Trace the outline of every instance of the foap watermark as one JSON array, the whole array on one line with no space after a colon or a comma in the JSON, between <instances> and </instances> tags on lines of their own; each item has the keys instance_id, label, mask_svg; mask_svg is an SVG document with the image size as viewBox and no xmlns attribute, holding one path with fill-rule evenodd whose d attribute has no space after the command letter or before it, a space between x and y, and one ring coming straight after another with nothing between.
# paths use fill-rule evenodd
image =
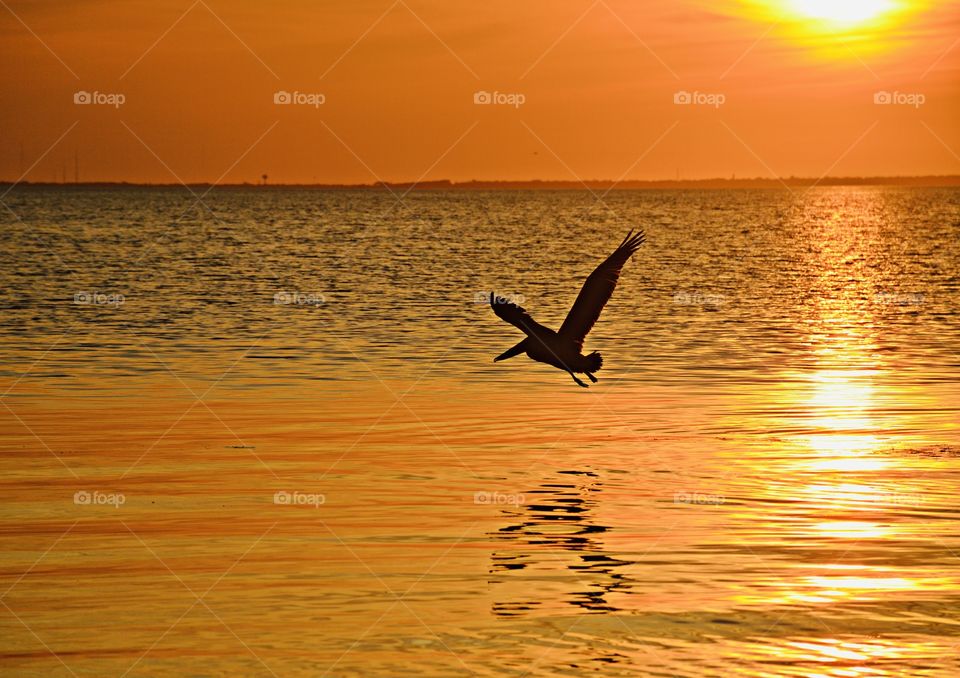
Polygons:
<instances>
[{"instance_id":1,"label":"foap watermark","mask_svg":"<svg viewBox=\"0 0 960 678\"><path fill-rule=\"evenodd\" d=\"M525 497L523 494L513 493L479 491L474 493L473 498L475 504L480 505L498 505L517 506L525 504Z\"/></svg>"},{"instance_id":2,"label":"foap watermark","mask_svg":"<svg viewBox=\"0 0 960 678\"><path fill-rule=\"evenodd\" d=\"M318 306L326 302L324 295L317 293L306 293L281 291L276 293L273 298L274 305L299 305Z\"/></svg>"},{"instance_id":3,"label":"foap watermark","mask_svg":"<svg viewBox=\"0 0 960 678\"><path fill-rule=\"evenodd\" d=\"M912 106L918 108L925 103L926 99L925 95L921 93L910 93L895 91L877 91L873 97L874 104L879 105L903 105Z\"/></svg>"},{"instance_id":4,"label":"foap watermark","mask_svg":"<svg viewBox=\"0 0 960 678\"><path fill-rule=\"evenodd\" d=\"M874 299L875 303L883 305L912 306L919 306L925 304L925 295L922 293L898 293L882 292L875 295Z\"/></svg>"},{"instance_id":5,"label":"foap watermark","mask_svg":"<svg viewBox=\"0 0 960 678\"><path fill-rule=\"evenodd\" d=\"M716 293L704 293L696 291L692 292L680 291L674 294L673 299L674 303L678 305L688 305L717 306L726 303L726 296Z\"/></svg>"},{"instance_id":6,"label":"foap watermark","mask_svg":"<svg viewBox=\"0 0 960 678\"><path fill-rule=\"evenodd\" d=\"M708 93L696 91L691 92L683 90L674 93L673 98L674 105L702 105L711 106L718 108L725 103L726 99L725 95L721 93Z\"/></svg>"},{"instance_id":7,"label":"foap watermark","mask_svg":"<svg viewBox=\"0 0 960 678\"><path fill-rule=\"evenodd\" d=\"M918 506L923 503L923 499L921 495L917 494L893 492L880 492L882 493L870 494L863 497L863 501L870 502L881 505L892 506Z\"/></svg>"},{"instance_id":8,"label":"foap watermark","mask_svg":"<svg viewBox=\"0 0 960 678\"><path fill-rule=\"evenodd\" d=\"M525 297L520 294L498 294L493 298L493 303L511 303L519 305L525 302ZM490 293L481 291L474 294L474 303L479 304L486 304L490 302L491 297Z\"/></svg>"},{"instance_id":9,"label":"foap watermark","mask_svg":"<svg viewBox=\"0 0 960 678\"><path fill-rule=\"evenodd\" d=\"M312 506L316 509L326 501L325 495L316 493L305 493L297 491L289 492L280 490L273 495L273 504L278 505L303 506Z\"/></svg>"},{"instance_id":10,"label":"foap watermark","mask_svg":"<svg viewBox=\"0 0 960 678\"><path fill-rule=\"evenodd\" d=\"M513 106L517 109L524 104L526 100L525 94L519 93L505 93L497 91L491 92L483 90L474 93L473 98L474 105L498 105Z\"/></svg>"},{"instance_id":11,"label":"foap watermark","mask_svg":"<svg viewBox=\"0 0 960 678\"><path fill-rule=\"evenodd\" d=\"M321 93L309 93L296 91L290 92L281 90L274 93L273 98L274 105L300 105L311 106L318 108L326 102L326 96Z\"/></svg>"},{"instance_id":12,"label":"foap watermark","mask_svg":"<svg viewBox=\"0 0 960 678\"><path fill-rule=\"evenodd\" d=\"M75 105L103 105L112 106L118 108L125 103L126 99L125 95L121 93L105 93L97 91L90 92L81 90L73 93L73 101Z\"/></svg>"},{"instance_id":13,"label":"foap watermark","mask_svg":"<svg viewBox=\"0 0 960 678\"><path fill-rule=\"evenodd\" d=\"M77 490L73 496L73 504L80 506L110 506L118 508L126 503L125 495L121 493L108 493L97 491Z\"/></svg>"},{"instance_id":14,"label":"foap watermark","mask_svg":"<svg viewBox=\"0 0 960 678\"><path fill-rule=\"evenodd\" d=\"M715 505L723 505L725 502L725 497L721 495L710 494L695 491L691 492L680 491L682 492L675 492L673 496L673 502L676 504Z\"/></svg>"},{"instance_id":15,"label":"foap watermark","mask_svg":"<svg viewBox=\"0 0 960 678\"><path fill-rule=\"evenodd\" d=\"M81 291L74 294L74 303L80 305L85 305L108 306L119 307L125 303L125 296L120 293L103 293L96 291Z\"/></svg>"}]
</instances>

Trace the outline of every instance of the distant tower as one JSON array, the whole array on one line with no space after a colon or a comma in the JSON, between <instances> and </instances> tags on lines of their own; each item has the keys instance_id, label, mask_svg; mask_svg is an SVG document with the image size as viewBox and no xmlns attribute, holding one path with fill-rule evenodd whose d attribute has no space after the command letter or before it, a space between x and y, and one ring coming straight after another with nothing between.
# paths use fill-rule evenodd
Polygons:
<instances>
[{"instance_id":1,"label":"distant tower","mask_svg":"<svg viewBox=\"0 0 960 678\"><path fill-rule=\"evenodd\" d=\"M22 140L19 145L19 175L21 179L24 177L25 170L24 153L24 148Z\"/></svg>"},{"instance_id":2,"label":"distant tower","mask_svg":"<svg viewBox=\"0 0 960 678\"><path fill-rule=\"evenodd\" d=\"M77 184L79 183L79 156L78 151L79 150L75 149L74 158L74 183Z\"/></svg>"},{"instance_id":3,"label":"distant tower","mask_svg":"<svg viewBox=\"0 0 960 678\"><path fill-rule=\"evenodd\" d=\"M262 178L262 185L266 186L267 185L268 175L265 173L264 173L261 178Z\"/></svg>"}]
</instances>

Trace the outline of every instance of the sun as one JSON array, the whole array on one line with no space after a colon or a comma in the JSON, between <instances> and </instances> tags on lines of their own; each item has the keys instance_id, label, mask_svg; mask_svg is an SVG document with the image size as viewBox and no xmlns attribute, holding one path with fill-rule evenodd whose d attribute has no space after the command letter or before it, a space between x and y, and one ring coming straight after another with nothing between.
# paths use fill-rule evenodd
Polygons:
<instances>
[{"instance_id":1,"label":"sun","mask_svg":"<svg viewBox=\"0 0 960 678\"><path fill-rule=\"evenodd\" d=\"M811 58L847 63L861 62L867 55L903 48L911 33L905 29L913 22L915 17L933 7L933 0L731 0L742 17L767 24L774 34L790 42L804 47Z\"/></svg>"},{"instance_id":2,"label":"sun","mask_svg":"<svg viewBox=\"0 0 960 678\"><path fill-rule=\"evenodd\" d=\"M874 21L897 8L897 3L892 0L787 0L787 7L795 16L838 25L851 26Z\"/></svg>"},{"instance_id":3,"label":"sun","mask_svg":"<svg viewBox=\"0 0 960 678\"><path fill-rule=\"evenodd\" d=\"M724 11L737 18L767 25L762 35L804 48L801 58L820 63L829 62L861 68L870 57L906 48L920 40L919 17L936 7L935 0L691 0L709 8L724 7Z\"/></svg>"}]
</instances>

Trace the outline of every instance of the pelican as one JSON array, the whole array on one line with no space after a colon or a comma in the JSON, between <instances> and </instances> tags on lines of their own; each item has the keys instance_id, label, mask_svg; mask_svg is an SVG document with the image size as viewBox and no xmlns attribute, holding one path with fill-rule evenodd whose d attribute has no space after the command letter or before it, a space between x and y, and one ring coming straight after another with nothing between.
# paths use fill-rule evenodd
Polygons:
<instances>
[{"instance_id":1,"label":"pelican","mask_svg":"<svg viewBox=\"0 0 960 678\"><path fill-rule=\"evenodd\" d=\"M577 298L557 332L536 322L525 309L491 292L490 304L496 316L522 330L527 337L494 359L495 363L525 353L532 360L548 364L567 372L579 386L587 388L587 384L577 377L575 373L585 373L594 384L599 380L593 374L602 368L602 355L596 351L584 356L582 351L585 338L596 322L616 287L622 267L645 241L645 234L641 229L635 236L632 229L613 253L591 273L583 285Z\"/></svg>"}]
</instances>

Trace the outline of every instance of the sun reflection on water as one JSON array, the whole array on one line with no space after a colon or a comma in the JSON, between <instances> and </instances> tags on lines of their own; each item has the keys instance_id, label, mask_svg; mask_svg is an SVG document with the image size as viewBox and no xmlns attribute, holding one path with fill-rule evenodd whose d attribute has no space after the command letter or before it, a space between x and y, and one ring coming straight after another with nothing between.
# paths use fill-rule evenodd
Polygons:
<instances>
[{"instance_id":1,"label":"sun reflection on water","mask_svg":"<svg viewBox=\"0 0 960 678\"><path fill-rule=\"evenodd\" d=\"M830 620L846 606L935 598L955 589L955 577L913 561L908 554L877 565L875 552L911 542L918 528L910 515L919 502L907 458L884 453L893 438L912 425L904 413L890 414L889 402L909 396L900 391L898 376L879 349L877 307L868 301L879 283L877 270L858 266L854 254L863 254L856 227L841 221L822 224L823 232L805 253L804 269L815 273L811 284L815 295L802 307L810 331L805 340L810 350L804 367L783 372L783 389L774 403L763 403L750 410L766 415L770 431L788 434L783 458L758 462L770 475L770 507L756 517L780 528L783 537L751 547L751 551L766 547L788 574L761 577L754 586L735 597L739 605L791 608L793 614L810 614L821 622L825 637L794 637L777 646L778 659L806 664L810 675L890 675L874 662L924 654L931 650L897 638L877 640L837 637Z\"/></svg>"},{"instance_id":2,"label":"sun reflection on water","mask_svg":"<svg viewBox=\"0 0 960 678\"><path fill-rule=\"evenodd\" d=\"M871 539L889 537L892 531L891 526L869 521L829 521L813 524L812 529L822 537L844 539Z\"/></svg>"}]
</instances>

